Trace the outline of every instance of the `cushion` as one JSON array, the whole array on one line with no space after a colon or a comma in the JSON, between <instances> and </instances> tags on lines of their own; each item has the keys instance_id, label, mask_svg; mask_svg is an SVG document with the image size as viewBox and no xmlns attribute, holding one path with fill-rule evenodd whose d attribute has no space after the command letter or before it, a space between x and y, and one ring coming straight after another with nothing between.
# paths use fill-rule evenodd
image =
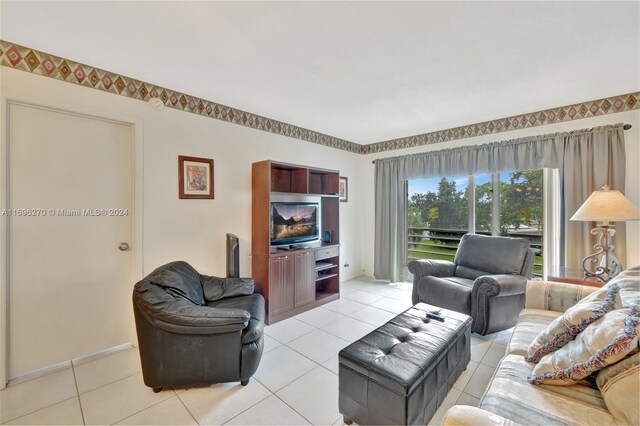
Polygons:
<instances>
[{"instance_id":1,"label":"cushion","mask_svg":"<svg viewBox=\"0 0 640 426\"><path fill-rule=\"evenodd\" d=\"M638 399L638 392L640 388L640 353L636 353L613 365L602 369L597 375L596 382L608 409L619 423L628 424L640 424L640 406Z\"/></svg>"},{"instance_id":2,"label":"cushion","mask_svg":"<svg viewBox=\"0 0 640 426\"><path fill-rule=\"evenodd\" d=\"M612 415L606 410L606 406L598 390L579 385L563 386L532 386L527 380L536 364L525 362L524 357L516 355L507 355L500 363L479 405L480 408L499 415L520 425L599 425L616 424Z\"/></svg>"},{"instance_id":3,"label":"cushion","mask_svg":"<svg viewBox=\"0 0 640 426\"><path fill-rule=\"evenodd\" d=\"M638 341L638 333L640 329L639 305L635 305L631 308L620 309L608 313L590 325L572 341L556 351L543 357L533 371L528 381L533 384L542 383L556 385L564 385L577 383L599 369L617 362L633 352L637 351Z\"/></svg>"},{"instance_id":4,"label":"cushion","mask_svg":"<svg viewBox=\"0 0 640 426\"><path fill-rule=\"evenodd\" d=\"M152 283L161 287L175 298L186 300L200 306L204 305L204 293L198 272L190 265L186 262L182 261L175 261L159 267L145 278Z\"/></svg>"},{"instance_id":5,"label":"cushion","mask_svg":"<svg viewBox=\"0 0 640 426\"><path fill-rule=\"evenodd\" d=\"M552 321L563 314L559 312L540 309L524 309L519 316L518 321L513 330L513 332L507 348L507 353L525 356L529 346L539 333L543 331Z\"/></svg>"},{"instance_id":6,"label":"cushion","mask_svg":"<svg viewBox=\"0 0 640 426\"><path fill-rule=\"evenodd\" d=\"M456 265L478 270L486 271L486 274L509 274L520 275L523 267L525 258L530 244L528 240L520 238L499 237L495 237L472 234L465 234L461 239L454 261Z\"/></svg>"},{"instance_id":7,"label":"cushion","mask_svg":"<svg viewBox=\"0 0 640 426\"><path fill-rule=\"evenodd\" d=\"M552 352L571 341L590 324L602 317L608 312L614 309L623 307L619 294L620 289L615 283L612 287L600 289L581 300L575 305L567 309L564 314L556 319L534 339L527 351L526 360L530 362L538 362L543 356Z\"/></svg>"},{"instance_id":8,"label":"cushion","mask_svg":"<svg viewBox=\"0 0 640 426\"><path fill-rule=\"evenodd\" d=\"M616 285L620 287L620 294L622 301L623 307L629 307L640 304L640 266L635 266L637 267L630 268L624 271L613 279L603 287L607 288L613 285Z\"/></svg>"},{"instance_id":9,"label":"cushion","mask_svg":"<svg viewBox=\"0 0 640 426\"><path fill-rule=\"evenodd\" d=\"M576 304L582 299L600 289L596 287L546 281L528 281L527 286L525 308L530 309L543 309L552 311L563 312Z\"/></svg>"},{"instance_id":10,"label":"cushion","mask_svg":"<svg viewBox=\"0 0 640 426\"><path fill-rule=\"evenodd\" d=\"M459 277L442 277L426 276L420 280L417 289L418 296L420 301L429 304L458 312L469 314L471 305L471 297L473 286L473 281L471 280Z\"/></svg>"},{"instance_id":11,"label":"cushion","mask_svg":"<svg viewBox=\"0 0 640 426\"><path fill-rule=\"evenodd\" d=\"M213 276L202 276L202 285L204 292L204 297L206 302L214 301L226 298L248 295L254 294L255 284L253 278L238 278L234 277L230 278L221 278Z\"/></svg>"},{"instance_id":12,"label":"cushion","mask_svg":"<svg viewBox=\"0 0 640 426\"><path fill-rule=\"evenodd\" d=\"M464 266L457 266L455 270L455 276L464 278L474 280L481 276L490 275L485 271L475 269Z\"/></svg>"}]
</instances>

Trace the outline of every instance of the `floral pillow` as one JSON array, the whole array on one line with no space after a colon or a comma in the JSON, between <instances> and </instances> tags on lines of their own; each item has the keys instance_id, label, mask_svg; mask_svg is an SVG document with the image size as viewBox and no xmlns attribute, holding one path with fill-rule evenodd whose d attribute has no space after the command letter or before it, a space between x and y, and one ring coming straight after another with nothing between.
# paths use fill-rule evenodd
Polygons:
<instances>
[{"instance_id":1,"label":"floral pillow","mask_svg":"<svg viewBox=\"0 0 640 426\"><path fill-rule=\"evenodd\" d=\"M600 289L581 300L575 305L566 310L562 316L557 318L551 323L536 337L529 347L525 359L529 362L537 363L544 356L562 347L573 339L589 325L611 311L622 307L622 301L619 295L620 288L616 283L606 288Z\"/></svg>"},{"instance_id":2,"label":"floral pillow","mask_svg":"<svg viewBox=\"0 0 640 426\"><path fill-rule=\"evenodd\" d=\"M534 369L528 381L533 384L568 385L577 383L591 374L607 366L612 365L638 350L638 336L640 332L640 306L634 305L633 307L612 311L590 325L572 341L556 351L543 357Z\"/></svg>"}]
</instances>

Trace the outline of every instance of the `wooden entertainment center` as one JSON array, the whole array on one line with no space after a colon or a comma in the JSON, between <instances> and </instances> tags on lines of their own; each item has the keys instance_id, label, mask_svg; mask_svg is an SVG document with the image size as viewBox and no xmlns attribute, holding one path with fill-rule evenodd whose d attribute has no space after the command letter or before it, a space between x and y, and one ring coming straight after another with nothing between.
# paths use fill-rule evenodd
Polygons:
<instances>
[{"instance_id":1,"label":"wooden entertainment center","mask_svg":"<svg viewBox=\"0 0 640 426\"><path fill-rule=\"evenodd\" d=\"M335 170L328 170L266 160L252 164L252 275L256 284L256 291L264 296L266 304L266 323L271 324L311 309L339 298L340 269L339 242L339 205L338 192L339 172ZM271 202L284 200L303 201L310 199L317 201L320 206L320 241L299 244L294 248L284 251L271 246ZM330 242L325 242L325 231L330 231L331 238Z\"/></svg>"}]
</instances>

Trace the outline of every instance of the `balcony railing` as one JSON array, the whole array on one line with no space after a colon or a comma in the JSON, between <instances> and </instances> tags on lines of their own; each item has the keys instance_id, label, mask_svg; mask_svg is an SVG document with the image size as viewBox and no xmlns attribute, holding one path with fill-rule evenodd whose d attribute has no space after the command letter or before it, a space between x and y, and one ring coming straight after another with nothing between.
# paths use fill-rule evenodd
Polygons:
<instances>
[{"instance_id":1,"label":"balcony railing","mask_svg":"<svg viewBox=\"0 0 640 426\"><path fill-rule=\"evenodd\" d=\"M407 240L408 259L433 259L453 261L461 238L468 231L462 230L442 229L418 227L408 227ZM533 277L542 277L543 269L542 236L542 231L514 231L508 233L508 236L527 238L530 242L535 254ZM491 232L477 231L476 234L491 235Z\"/></svg>"}]
</instances>

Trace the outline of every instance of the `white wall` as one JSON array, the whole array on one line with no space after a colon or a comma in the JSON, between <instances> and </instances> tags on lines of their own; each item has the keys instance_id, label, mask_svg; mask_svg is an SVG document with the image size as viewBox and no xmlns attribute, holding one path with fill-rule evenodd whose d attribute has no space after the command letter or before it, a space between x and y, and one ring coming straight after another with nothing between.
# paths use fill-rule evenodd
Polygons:
<instances>
[{"instance_id":1,"label":"white wall","mask_svg":"<svg viewBox=\"0 0 640 426\"><path fill-rule=\"evenodd\" d=\"M361 156L327 147L167 108L160 112L152 110L147 103L7 68L2 66L0 87L3 103L8 99L136 123L143 147L142 176L143 217L142 222L143 254L142 258L144 275L163 263L179 259L186 260L202 273L225 276L225 233L235 233L241 240L240 268L243 275L250 274L251 206L251 166L253 162L269 159L324 168L339 169L342 176L348 176L351 189L348 203L340 203L341 254L343 262L352 265L342 271L345 280L361 274L362 268L359 207L361 195L352 189L359 184L359 169ZM178 200L177 169L177 155L214 158L215 200Z\"/></svg>"},{"instance_id":2,"label":"white wall","mask_svg":"<svg viewBox=\"0 0 640 426\"><path fill-rule=\"evenodd\" d=\"M226 273L225 234L230 231L240 238L240 269L243 276L250 275L251 211L251 163L268 159L338 170L342 176L348 176L350 185L349 202L340 204L341 255L342 263L351 265L342 269L342 279L347 280L362 274L361 224L360 207L362 195L352 189L359 186L360 155L220 121L168 108L160 112L152 110L147 103L0 66L0 116L3 122L1 137L6 139L6 102L11 100L126 122L134 124L138 150L136 178L141 185L137 188L137 202L142 208L142 214L136 221L139 244L131 245L138 262L136 275L131 284L162 264L175 260L187 260L201 273L222 276ZM178 155L214 158L215 200L179 200L178 195ZM0 223L0 271L0 306L5 306L6 232L3 219ZM6 153L0 148L0 208L5 208L6 192L5 169ZM0 346L4 346L2 335L6 327L5 315L0 315ZM135 339L132 308L130 310L130 335ZM4 369L0 368L0 390L5 386ZM3 349L0 353L0 365L5 365L5 354ZM6 147L6 140L2 140L0 147ZM65 206L39 206L56 208Z\"/></svg>"},{"instance_id":3,"label":"white wall","mask_svg":"<svg viewBox=\"0 0 640 426\"><path fill-rule=\"evenodd\" d=\"M451 141L427 146L391 151L363 156L360 167L360 182L361 186L358 191L362 193L363 211L371 213L364 216L362 236L364 274L373 276L374 242L374 166L371 160L388 157L469 145L477 145L492 142L537 135L588 128L621 122L631 124L633 127L625 132L627 163L626 170L627 176L625 194L636 206L640 206L640 111L637 110L549 125L496 134ZM627 266L640 265L640 222L627 222Z\"/></svg>"}]
</instances>

